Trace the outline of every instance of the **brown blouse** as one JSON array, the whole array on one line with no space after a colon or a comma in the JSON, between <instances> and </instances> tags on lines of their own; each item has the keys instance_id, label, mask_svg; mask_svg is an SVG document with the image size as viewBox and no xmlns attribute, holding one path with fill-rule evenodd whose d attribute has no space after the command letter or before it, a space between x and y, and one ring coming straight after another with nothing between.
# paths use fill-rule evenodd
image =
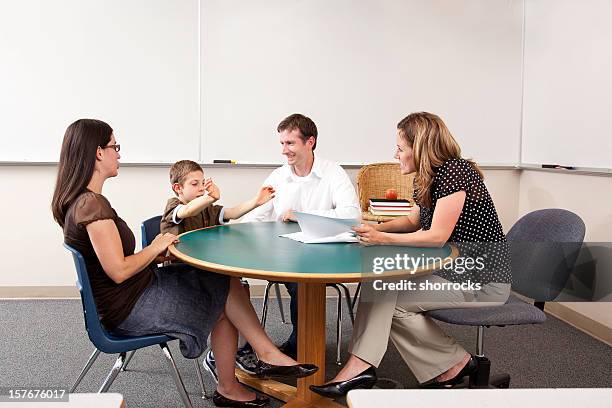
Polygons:
<instances>
[{"instance_id":1,"label":"brown blouse","mask_svg":"<svg viewBox=\"0 0 612 408\"><path fill-rule=\"evenodd\" d=\"M223 206L215 205L210 205L194 216L188 217L182 220L179 219L180 223L178 224L174 223L173 218L173 213L176 207L181 204L180 200L174 197L169 199L168 199L162 218L160 227L161 233L171 233L177 235L185 232L212 226L220 225L219 218Z\"/></svg>"},{"instance_id":2,"label":"brown blouse","mask_svg":"<svg viewBox=\"0 0 612 408\"><path fill-rule=\"evenodd\" d=\"M128 226L118 215L104 196L87 190L77 198L67 211L64 227L64 233L65 243L79 251L82 255L85 261L94 297L102 323L106 329L111 330L120 324L129 314L142 293L151 283L154 276L151 267L148 266L140 272L119 284L115 283L105 272L97 257L86 229L86 225L99 220L112 219L116 224L121 240L124 256L134 255L135 245L135 238Z\"/></svg>"}]
</instances>

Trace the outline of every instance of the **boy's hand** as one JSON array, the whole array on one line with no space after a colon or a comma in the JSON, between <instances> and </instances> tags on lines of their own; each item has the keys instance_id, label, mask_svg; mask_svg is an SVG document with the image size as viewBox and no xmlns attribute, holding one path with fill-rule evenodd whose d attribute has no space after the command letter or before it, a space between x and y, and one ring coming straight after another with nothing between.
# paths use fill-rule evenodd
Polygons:
<instances>
[{"instance_id":1,"label":"boy's hand","mask_svg":"<svg viewBox=\"0 0 612 408\"><path fill-rule=\"evenodd\" d=\"M273 187L271 186L263 186L259 191L256 196L255 199L255 206L257 207L262 205L266 203L275 197L275 191Z\"/></svg>"},{"instance_id":2,"label":"boy's hand","mask_svg":"<svg viewBox=\"0 0 612 408\"><path fill-rule=\"evenodd\" d=\"M213 182L211 178L210 178L205 181L205 189L208 193L208 195L214 199L216 201L220 199L220 191L218 187Z\"/></svg>"}]
</instances>

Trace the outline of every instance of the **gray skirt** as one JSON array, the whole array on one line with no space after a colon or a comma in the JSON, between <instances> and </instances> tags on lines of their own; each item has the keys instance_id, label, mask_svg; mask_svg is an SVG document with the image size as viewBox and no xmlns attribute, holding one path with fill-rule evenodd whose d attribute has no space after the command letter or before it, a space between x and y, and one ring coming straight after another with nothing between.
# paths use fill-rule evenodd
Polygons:
<instances>
[{"instance_id":1,"label":"gray skirt","mask_svg":"<svg viewBox=\"0 0 612 408\"><path fill-rule=\"evenodd\" d=\"M128 336L137 336L155 334L164 334L180 340L180 350L185 358L197 358L204 352L207 346L207 339L224 308L229 289L229 277L197 269L185 264L172 264L164 267L154 269L154 278L150 285L142 294L126 319L113 330L114 334Z\"/></svg>"}]
</instances>

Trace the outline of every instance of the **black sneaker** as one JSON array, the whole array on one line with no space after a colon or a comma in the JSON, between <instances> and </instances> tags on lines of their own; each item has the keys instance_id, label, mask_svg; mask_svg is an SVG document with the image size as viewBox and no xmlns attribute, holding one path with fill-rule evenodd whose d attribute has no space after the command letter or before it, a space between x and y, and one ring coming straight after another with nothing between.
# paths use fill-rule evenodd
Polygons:
<instances>
[{"instance_id":1,"label":"black sneaker","mask_svg":"<svg viewBox=\"0 0 612 408\"><path fill-rule=\"evenodd\" d=\"M205 370L209 373L215 382L216 383L218 383L218 376L216 370L216 363L212 350L208 350L206 353L205 357L203 360L203 366Z\"/></svg>"},{"instance_id":2,"label":"black sneaker","mask_svg":"<svg viewBox=\"0 0 612 408\"><path fill-rule=\"evenodd\" d=\"M251 375L255 375L255 370L256 364L258 360L257 356L252 348L248 343L245 346L237 350L235 365L243 371Z\"/></svg>"}]
</instances>

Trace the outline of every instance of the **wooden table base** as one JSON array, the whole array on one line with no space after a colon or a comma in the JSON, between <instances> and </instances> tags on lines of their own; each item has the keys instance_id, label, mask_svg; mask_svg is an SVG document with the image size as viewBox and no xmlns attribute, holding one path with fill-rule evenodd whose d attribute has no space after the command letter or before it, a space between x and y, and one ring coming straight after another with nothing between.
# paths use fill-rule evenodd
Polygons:
<instances>
[{"instance_id":1,"label":"wooden table base","mask_svg":"<svg viewBox=\"0 0 612 408\"><path fill-rule=\"evenodd\" d=\"M314 375L297 380L297 388L272 380L262 380L249 375L237 369L236 374L240 382L259 390L264 393L288 403L283 406L290 408L307 407L336 408L343 407L329 399L321 397L310 391L309 386L313 384L323 384L325 380L325 350L326 342L325 323L325 299L326 287L325 283L298 283L298 362L303 363L312 363L320 368Z\"/></svg>"}]
</instances>

